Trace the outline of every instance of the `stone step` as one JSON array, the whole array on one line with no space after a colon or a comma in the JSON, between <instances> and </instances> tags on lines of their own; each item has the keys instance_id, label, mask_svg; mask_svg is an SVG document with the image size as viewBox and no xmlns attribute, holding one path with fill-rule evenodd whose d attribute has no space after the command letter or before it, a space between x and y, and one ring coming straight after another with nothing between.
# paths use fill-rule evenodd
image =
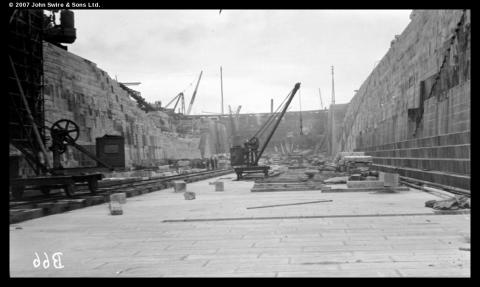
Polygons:
<instances>
[{"instance_id":1,"label":"stone step","mask_svg":"<svg viewBox=\"0 0 480 287\"><path fill-rule=\"evenodd\" d=\"M427 171L419 169L404 167L400 167L388 165L374 164L373 163L372 168L385 172L397 173L402 176L435 183L459 188L463 189L470 190L470 182L471 178L470 175L463 175L451 173L436 171Z\"/></svg>"},{"instance_id":2,"label":"stone step","mask_svg":"<svg viewBox=\"0 0 480 287\"><path fill-rule=\"evenodd\" d=\"M384 157L373 157L373 164L401 167L416 168L414 169L439 171L458 174L466 175L470 175L470 159L462 159L428 158L406 158Z\"/></svg>"},{"instance_id":3,"label":"stone step","mask_svg":"<svg viewBox=\"0 0 480 287\"><path fill-rule=\"evenodd\" d=\"M470 159L470 150L471 152L470 144L465 144L463 145L456 145L442 146L430 147L414 148L402 149L384 150L380 150L365 152L369 155L373 157L394 157L417 158L443 158L466 159Z\"/></svg>"},{"instance_id":4,"label":"stone step","mask_svg":"<svg viewBox=\"0 0 480 287\"><path fill-rule=\"evenodd\" d=\"M432 137L427 137L418 139L414 139L410 140L369 147L365 147L358 151L364 151L366 152L380 150L388 150L403 149L414 148L429 147L444 146L459 145L470 144L471 140L471 135L470 130L466 132L454 133L441 135Z\"/></svg>"}]
</instances>

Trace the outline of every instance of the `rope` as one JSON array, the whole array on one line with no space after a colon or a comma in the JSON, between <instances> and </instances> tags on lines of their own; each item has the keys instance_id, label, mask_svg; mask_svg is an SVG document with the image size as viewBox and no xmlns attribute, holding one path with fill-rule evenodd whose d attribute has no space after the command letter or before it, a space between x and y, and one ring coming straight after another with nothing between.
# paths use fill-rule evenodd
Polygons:
<instances>
[{"instance_id":1,"label":"rope","mask_svg":"<svg viewBox=\"0 0 480 287\"><path fill-rule=\"evenodd\" d=\"M271 114L267 120L259 130L255 133L253 137L260 137L273 122L275 116L278 115L279 111L284 105L286 101L289 97L291 93L290 91L285 98L273 113Z\"/></svg>"}]
</instances>

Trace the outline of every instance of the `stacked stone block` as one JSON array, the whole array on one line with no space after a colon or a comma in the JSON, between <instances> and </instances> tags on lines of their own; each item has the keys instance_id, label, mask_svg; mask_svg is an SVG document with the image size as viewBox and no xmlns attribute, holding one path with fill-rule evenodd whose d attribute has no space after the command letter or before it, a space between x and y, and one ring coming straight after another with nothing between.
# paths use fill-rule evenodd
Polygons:
<instances>
[{"instance_id":1,"label":"stacked stone block","mask_svg":"<svg viewBox=\"0 0 480 287\"><path fill-rule=\"evenodd\" d=\"M126 167L139 166L155 166L163 163L165 159L200 158L199 141L199 136L188 134L180 134L175 131L175 126L171 129L169 124L171 120L168 115L160 111L146 113L138 107L136 102L121 88L117 82L109 77L107 73L100 69L92 62L45 42L44 44L45 98L45 117L47 126L60 119L71 119L80 126L80 138L76 142L95 153L95 138L107 135L121 135L125 137ZM69 167L95 165L91 160L85 160L80 153L72 150L62 155L64 166Z\"/></svg>"},{"instance_id":2,"label":"stacked stone block","mask_svg":"<svg viewBox=\"0 0 480 287\"><path fill-rule=\"evenodd\" d=\"M351 102L345 117L342 135L342 150L347 151L354 150L363 151L372 156L375 164L387 172L397 172L401 175L466 189L470 189L470 83L470 10L415 10L411 16L411 21L404 31L393 40L390 49L363 84Z\"/></svg>"}]
</instances>

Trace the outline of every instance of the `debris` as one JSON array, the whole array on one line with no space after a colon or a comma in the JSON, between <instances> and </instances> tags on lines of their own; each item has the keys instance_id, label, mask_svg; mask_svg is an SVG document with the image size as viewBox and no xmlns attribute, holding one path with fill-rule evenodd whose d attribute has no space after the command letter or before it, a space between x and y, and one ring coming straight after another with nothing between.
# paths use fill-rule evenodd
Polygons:
<instances>
[{"instance_id":1,"label":"debris","mask_svg":"<svg viewBox=\"0 0 480 287\"><path fill-rule=\"evenodd\" d=\"M360 174L353 174L347 179L350 181L360 181L364 179L362 175Z\"/></svg>"},{"instance_id":2,"label":"debris","mask_svg":"<svg viewBox=\"0 0 480 287\"><path fill-rule=\"evenodd\" d=\"M295 203L285 204L269 205L265 206L249 207L246 209L254 209L263 208L274 207L283 206L300 205L314 203L327 202L331 202L334 200L320 200L318 201L305 202Z\"/></svg>"},{"instance_id":3,"label":"debris","mask_svg":"<svg viewBox=\"0 0 480 287\"><path fill-rule=\"evenodd\" d=\"M324 180L324 183L329 184L346 184L348 179L349 178L345 176L343 177L334 177Z\"/></svg>"},{"instance_id":4,"label":"debris","mask_svg":"<svg viewBox=\"0 0 480 287\"><path fill-rule=\"evenodd\" d=\"M321 166L321 171L336 171L337 169L336 165L327 164L325 165L322 167Z\"/></svg>"},{"instance_id":5,"label":"debris","mask_svg":"<svg viewBox=\"0 0 480 287\"><path fill-rule=\"evenodd\" d=\"M192 200L196 198L195 194L194 192L190 192L186 191L185 193L184 191L184 196L185 200Z\"/></svg>"},{"instance_id":6,"label":"debris","mask_svg":"<svg viewBox=\"0 0 480 287\"><path fill-rule=\"evenodd\" d=\"M319 173L319 171L317 170L309 169L304 172L308 177L310 179L312 179L315 175Z\"/></svg>"},{"instance_id":7,"label":"debris","mask_svg":"<svg viewBox=\"0 0 480 287\"><path fill-rule=\"evenodd\" d=\"M470 197L458 195L454 197L449 199L443 200L430 200L425 202L425 206L428 207L438 210L449 210L466 209L470 209Z\"/></svg>"},{"instance_id":8,"label":"debris","mask_svg":"<svg viewBox=\"0 0 480 287\"><path fill-rule=\"evenodd\" d=\"M345 156L340 156L340 160L339 158L338 163L339 168L341 171L345 171L349 173L361 173L366 172L366 176L370 170L373 160L374 159L370 156L360 155L343 155Z\"/></svg>"},{"instance_id":9,"label":"debris","mask_svg":"<svg viewBox=\"0 0 480 287\"><path fill-rule=\"evenodd\" d=\"M464 251L471 251L471 248L467 247L460 247L459 250Z\"/></svg>"}]
</instances>

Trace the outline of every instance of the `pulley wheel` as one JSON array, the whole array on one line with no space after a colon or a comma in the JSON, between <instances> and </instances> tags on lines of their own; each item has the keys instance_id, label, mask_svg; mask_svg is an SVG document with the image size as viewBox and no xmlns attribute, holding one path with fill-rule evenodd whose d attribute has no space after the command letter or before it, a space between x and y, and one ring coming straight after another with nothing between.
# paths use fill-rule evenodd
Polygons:
<instances>
[{"instance_id":1,"label":"pulley wheel","mask_svg":"<svg viewBox=\"0 0 480 287\"><path fill-rule=\"evenodd\" d=\"M258 148L259 144L259 141L257 137L254 137L249 140L249 145L254 148Z\"/></svg>"},{"instance_id":2,"label":"pulley wheel","mask_svg":"<svg viewBox=\"0 0 480 287\"><path fill-rule=\"evenodd\" d=\"M70 120L66 119L62 119L54 123L50 129L53 138L58 141L65 145L66 144L72 143L76 141L78 139L79 135L79 128L77 124Z\"/></svg>"}]
</instances>

